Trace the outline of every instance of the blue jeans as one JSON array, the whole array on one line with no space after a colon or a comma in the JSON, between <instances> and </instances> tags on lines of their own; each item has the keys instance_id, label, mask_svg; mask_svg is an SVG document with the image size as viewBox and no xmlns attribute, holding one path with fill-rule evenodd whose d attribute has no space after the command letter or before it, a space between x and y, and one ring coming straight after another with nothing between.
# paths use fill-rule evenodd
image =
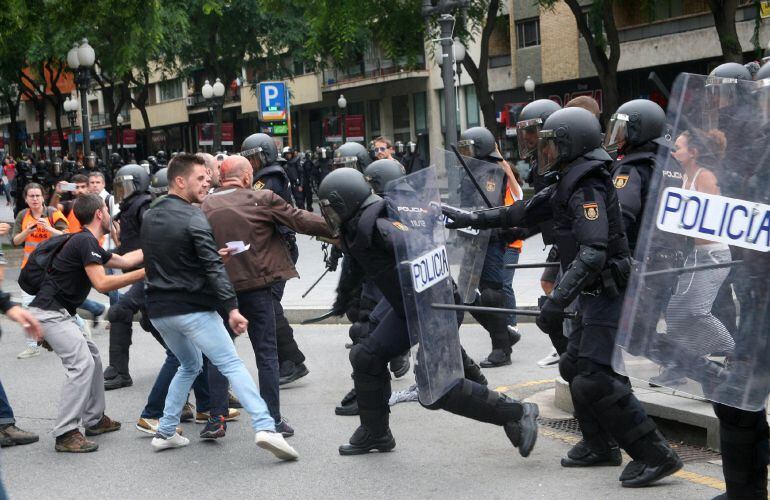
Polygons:
<instances>
[{"instance_id":1,"label":"blue jeans","mask_svg":"<svg viewBox=\"0 0 770 500\"><path fill-rule=\"evenodd\" d=\"M207 311L150 319L181 364L169 387L163 415L157 432L163 436L172 436L180 420L181 412L195 378L203 371L203 353L229 381L234 392L251 418L252 427L255 432L263 430L275 432L275 423L259 393L254 382L242 361L238 356L219 315L214 311Z\"/></svg>"},{"instance_id":2,"label":"blue jeans","mask_svg":"<svg viewBox=\"0 0 770 500\"><path fill-rule=\"evenodd\" d=\"M8 424L12 424L16 423L13 411L10 405L2 384L0 381L0 425Z\"/></svg>"},{"instance_id":3,"label":"blue jeans","mask_svg":"<svg viewBox=\"0 0 770 500\"><path fill-rule=\"evenodd\" d=\"M80 307L80 308L85 310L92 314L95 318L101 315L105 312L105 306L102 304L93 300L86 299Z\"/></svg>"},{"instance_id":4,"label":"blue jeans","mask_svg":"<svg viewBox=\"0 0 770 500\"><path fill-rule=\"evenodd\" d=\"M167 397L170 384L178 370L180 363L172 351L166 348L167 357L159 372L155 382L148 397L147 403L142 412L141 418L160 419L163 415L165 402ZM196 402L196 411L201 412L209 411L211 407L208 385L206 379L206 373L202 373L195 380L192 387L195 394ZM204 358L204 365L210 365L206 358Z\"/></svg>"},{"instance_id":5,"label":"blue jeans","mask_svg":"<svg viewBox=\"0 0 770 500\"><path fill-rule=\"evenodd\" d=\"M516 300L512 285L513 278L515 273L515 269L511 269L503 268L504 281L503 282L503 289L505 296L505 308L516 309ZM520 249L506 247L503 261L504 265L517 264L519 260L521 252ZM508 324L513 326L517 325L517 319L515 314L513 314L508 317Z\"/></svg>"},{"instance_id":6,"label":"blue jeans","mask_svg":"<svg viewBox=\"0 0 770 500\"><path fill-rule=\"evenodd\" d=\"M488 245L482 270L480 279L482 282L486 282L498 284L504 282L503 267L505 248L504 243L500 241L490 241Z\"/></svg>"},{"instance_id":7,"label":"blue jeans","mask_svg":"<svg viewBox=\"0 0 770 500\"><path fill-rule=\"evenodd\" d=\"M249 338L255 355L258 372L260 394L268 406L270 414L277 423L281 420L279 393L279 367L276 334L276 321L271 287L236 294L237 295L240 311L249 321L248 328Z\"/></svg>"}]
</instances>

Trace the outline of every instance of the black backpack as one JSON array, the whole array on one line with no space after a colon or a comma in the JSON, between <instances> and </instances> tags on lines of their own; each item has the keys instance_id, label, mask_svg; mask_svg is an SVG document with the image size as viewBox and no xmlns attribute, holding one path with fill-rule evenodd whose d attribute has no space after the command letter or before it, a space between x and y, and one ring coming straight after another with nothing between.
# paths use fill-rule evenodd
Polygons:
<instances>
[{"instance_id":1,"label":"black backpack","mask_svg":"<svg viewBox=\"0 0 770 500\"><path fill-rule=\"evenodd\" d=\"M19 285L23 291L31 295L36 295L39 291L47 274L51 272L54 259L73 234L71 233L66 233L51 238L39 244L30 255L25 266L21 270L18 280Z\"/></svg>"}]
</instances>

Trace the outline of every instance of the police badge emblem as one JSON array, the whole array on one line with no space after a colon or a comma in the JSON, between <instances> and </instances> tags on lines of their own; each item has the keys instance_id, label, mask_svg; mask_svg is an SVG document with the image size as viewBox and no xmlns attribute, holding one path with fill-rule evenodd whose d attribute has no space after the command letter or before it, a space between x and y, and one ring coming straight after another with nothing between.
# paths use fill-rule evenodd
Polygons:
<instances>
[{"instance_id":1,"label":"police badge emblem","mask_svg":"<svg viewBox=\"0 0 770 500\"><path fill-rule=\"evenodd\" d=\"M393 222L393 226L400 230L405 232L410 230L409 229L407 226L400 222Z\"/></svg>"},{"instance_id":2,"label":"police badge emblem","mask_svg":"<svg viewBox=\"0 0 770 500\"><path fill-rule=\"evenodd\" d=\"M614 185L616 189L620 189L624 188L627 184L629 176L627 175L619 175L614 181Z\"/></svg>"},{"instance_id":3,"label":"police badge emblem","mask_svg":"<svg viewBox=\"0 0 770 500\"><path fill-rule=\"evenodd\" d=\"M489 192L494 192L496 188L496 183L493 181L487 181L486 186L486 190Z\"/></svg>"},{"instance_id":4,"label":"police badge emblem","mask_svg":"<svg viewBox=\"0 0 770 500\"><path fill-rule=\"evenodd\" d=\"M265 184L262 180L260 180L253 184L253 190L260 190L264 188Z\"/></svg>"},{"instance_id":5,"label":"police badge emblem","mask_svg":"<svg viewBox=\"0 0 770 500\"><path fill-rule=\"evenodd\" d=\"M584 211L584 215L587 220L597 220L599 216L598 207L597 203L585 203L583 205Z\"/></svg>"}]
</instances>

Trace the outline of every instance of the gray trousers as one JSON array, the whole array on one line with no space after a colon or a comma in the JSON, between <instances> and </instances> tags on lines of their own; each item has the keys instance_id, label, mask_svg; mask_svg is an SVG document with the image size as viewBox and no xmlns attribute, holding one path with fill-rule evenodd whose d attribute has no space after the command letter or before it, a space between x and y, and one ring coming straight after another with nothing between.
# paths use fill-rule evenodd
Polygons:
<instances>
[{"instance_id":1,"label":"gray trousers","mask_svg":"<svg viewBox=\"0 0 770 500\"><path fill-rule=\"evenodd\" d=\"M75 318L65 310L49 311L31 307L30 311L41 324L45 339L61 360L66 372L60 400L57 419L53 431L56 438L82 425L87 428L97 425L105 412L105 402L103 372L100 356L97 346L90 340L86 339Z\"/></svg>"}]
</instances>

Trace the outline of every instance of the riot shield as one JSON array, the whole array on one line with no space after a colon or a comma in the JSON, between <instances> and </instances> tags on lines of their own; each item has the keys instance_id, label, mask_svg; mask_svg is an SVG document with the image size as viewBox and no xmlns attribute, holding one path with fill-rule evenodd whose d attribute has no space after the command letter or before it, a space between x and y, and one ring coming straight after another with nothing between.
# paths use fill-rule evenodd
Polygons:
<instances>
[{"instance_id":1,"label":"riot shield","mask_svg":"<svg viewBox=\"0 0 770 500\"><path fill-rule=\"evenodd\" d=\"M435 149L432 156L436 169L442 202L455 208L467 211L479 210L502 205L503 201L501 194L504 180L504 172L499 165L467 157L462 157L473 176L473 180L452 151ZM454 230L446 230L445 236L450 266L463 302L469 304L476 300L476 294L484 263L491 230L479 230L468 228Z\"/></svg>"},{"instance_id":2,"label":"riot shield","mask_svg":"<svg viewBox=\"0 0 770 500\"><path fill-rule=\"evenodd\" d=\"M753 412L764 407L770 388L770 178L763 170L770 158L770 124L758 110L770 106L770 93L757 83L682 74L675 83L667 116L674 144L659 152L660 163L650 187L635 255L636 263L627 289L613 362L616 370L630 377Z\"/></svg>"},{"instance_id":3,"label":"riot shield","mask_svg":"<svg viewBox=\"0 0 770 500\"><path fill-rule=\"evenodd\" d=\"M419 344L416 356L415 368L420 400L423 404L432 404L440 398L464 375L460 347L457 316L453 312L433 309L431 303L454 303L452 281L445 239L435 167L429 167L389 183L385 194L391 216L405 234L395 245L399 273L409 334L412 344Z\"/></svg>"}]
</instances>

